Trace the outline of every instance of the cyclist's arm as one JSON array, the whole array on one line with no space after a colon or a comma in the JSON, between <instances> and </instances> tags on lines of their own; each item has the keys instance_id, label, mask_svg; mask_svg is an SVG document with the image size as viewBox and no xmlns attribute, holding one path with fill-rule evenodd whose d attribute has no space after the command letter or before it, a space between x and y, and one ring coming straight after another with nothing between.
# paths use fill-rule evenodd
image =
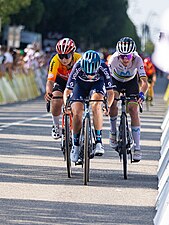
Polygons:
<instances>
[{"instance_id":1,"label":"cyclist's arm","mask_svg":"<svg viewBox=\"0 0 169 225\"><path fill-rule=\"evenodd\" d=\"M152 80L153 86L156 82L156 73L154 72Z\"/></svg>"},{"instance_id":2,"label":"cyclist's arm","mask_svg":"<svg viewBox=\"0 0 169 225\"><path fill-rule=\"evenodd\" d=\"M107 90L107 103L109 108L110 108L114 100L114 92L111 88L110 90Z\"/></svg>"},{"instance_id":3,"label":"cyclist's arm","mask_svg":"<svg viewBox=\"0 0 169 225\"><path fill-rule=\"evenodd\" d=\"M65 105L66 105L68 96L70 96L70 95L72 92L73 91L67 88L65 88L63 96L64 104Z\"/></svg>"},{"instance_id":4,"label":"cyclist's arm","mask_svg":"<svg viewBox=\"0 0 169 225\"><path fill-rule=\"evenodd\" d=\"M52 93L54 82L50 80L47 80L46 85L46 92L44 97L46 101L50 101L52 98Z\"/></svg>"},{"instance_id":5,"label":"cyclist's arm","mask_svg":"<svg viewBox=\"0 0 169 225\"><path fill-rule=\"evenodd\" d=\"M145 95L148 89L148 85L147 78L145 77L140 77L140 92L143 92Z\"/></svg>"}]
</instances>

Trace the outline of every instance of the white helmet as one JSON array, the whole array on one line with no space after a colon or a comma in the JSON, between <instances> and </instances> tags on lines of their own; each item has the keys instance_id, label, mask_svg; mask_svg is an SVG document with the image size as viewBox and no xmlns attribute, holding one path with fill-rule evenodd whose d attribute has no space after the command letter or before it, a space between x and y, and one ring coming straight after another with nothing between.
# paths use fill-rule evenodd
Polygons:
<instances>
[{"instance_id":1,"label":"white helmet","mask_svg":"<svg viewBox=\"0 0 169 225\"><path fill-rule=\"evenodd\" d=\"M136 45L132 38L128 37L124 37L120 39L117 43L116 47L116 51L120 54L129 54L134 52L135 50L136 52Z\"/></svg>"}]
</instances>

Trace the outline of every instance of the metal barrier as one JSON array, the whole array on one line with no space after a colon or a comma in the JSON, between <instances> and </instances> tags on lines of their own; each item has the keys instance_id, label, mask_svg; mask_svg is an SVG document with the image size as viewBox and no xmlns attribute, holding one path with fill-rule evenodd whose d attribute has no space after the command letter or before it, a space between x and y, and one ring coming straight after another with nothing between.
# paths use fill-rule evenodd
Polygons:
<instances>
[{"instance_id":1,"label":"metal barrier","mask_svg":"<svg viewBox=\"0 0 169 225\"><path fill-rule=\"evenodd\" d=\"M37 71L32 71L27 74L19 73L13 73L13 80L9 79L9 78L8 74L0 78L0 105L3 104L11 103L20 101L24 101L36 98L45 92L45 84L46 80L42 77L45 76L46 78L46 74L40 74L40 70L38 74Z\"/></svg>"},{"instance_id":2,"label":"metal barrier","mask_svg":"<svg viewBox=\"0 0 169 225\"><path fill-rule=\"evenodd\" d=\"M161 145L161 149L160 153L161 157L160 158L157 172L158 180L158 194L156 202L156 210L157 210L156 214L154 218L154 225L169 225L169 107L168 110L166 114L163 122L161 128L162 128Z\"/></svg>"}]
</instances>

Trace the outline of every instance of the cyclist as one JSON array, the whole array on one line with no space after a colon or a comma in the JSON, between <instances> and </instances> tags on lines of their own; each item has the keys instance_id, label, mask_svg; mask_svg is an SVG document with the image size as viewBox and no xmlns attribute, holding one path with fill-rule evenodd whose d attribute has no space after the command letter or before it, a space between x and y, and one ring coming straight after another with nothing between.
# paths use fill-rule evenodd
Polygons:
<instances>
[{"instance_id":1,"label":"cyclist","mask_svg":"<svg viewBox=\"0 0 169 225\"><path fill-rule=\"evenodd\" d=\"M128 102L128 111L131 117L131 126L132 134L134 142L134 151L133 160L137 161L141 161L140 138L140 120L138 110L138 105L144 101L144 96L146 92L148 87L146 75L142 58L138 55L136 51L136 47L135 43L132 38L128 37L123 37L117 42L116 47L116 51L111 57L108 62L108 66L109 65L112 72L115 95L115 98L118 98L119 94L122 89L126 89L126 95L131 96L136 94L140 95L138 101L133 100ZM116 148L117 146L116 133L117 135L116 126L118 112L117 101L115 100L112 105L110 109L110 123L111 127L110 136L110 144L112 148ZM140 81L138 81L138 76L139 78ZM140 84L140 89L139 87Z\"/></svg>"},{"instance_id":2,"label":"cyclist","mask_svg":"<svg viewBox=\"0 0 169 225\"><path fill-rule=\"evenodd\" d=\"M91 50L87 50L83 55L81 59L74 67L69 77L67 85L64 94L64 104L67 98L71 93L72 99L83 99L90 96L92 100L103 100L104 96L107 95L108 107L108 112L113 100L114 94L112 85L112 81L109 68L105 63L101 61L99 54L95 51ZM70 156L72 162L78 162L79 152L79 142L80 132L82 125L83 104L80 102L72 102L73 124L73 144ZM95 130L96 138L96 146L94 150L96 155L104 155L104 148L102 144L102 130L103 116L102 111L101 102L93 102L92 106L93 118L93 122Z\"/></svg>"},{"instance_id":3,"label":"cyclist","mask_svg":"<svg viewBox=\"0 0 169 225\"><path fill-rule=\"evenodd\" d=\"M154 87L156 80L156 71L155 67L151 61L152 60L148 57L147 56L144 60L144 67L147 77L149 87L148 90L148 94L149 96L147 97L150 97L150 105L153 105L154 91Z\"/></svg>"},{"instance_id":4,"label":"cyclist","mask_svg":"<svg viewBox=\"0 0 169 225\"><path fill-rule=\"evenodd\" d=\"M59 123L59 119L61 112L61 108L63 103L63 99L52 99L52 95L53 97L58 96L63 96L64 89L65 89L68 78L73 66L78 59L82 57L81 56L80 54L75 52L76 48L75 42L72 39L68 38L63 38L57 42L56 47L57 54L54 55L50 62L48 73L48 76L46 86L46 90L45 99L46 101L50 101L52 100L52 108L51 108L53 124L52 129L52 137L57 140L60 136Z\"/></svg>"}]
</instances>

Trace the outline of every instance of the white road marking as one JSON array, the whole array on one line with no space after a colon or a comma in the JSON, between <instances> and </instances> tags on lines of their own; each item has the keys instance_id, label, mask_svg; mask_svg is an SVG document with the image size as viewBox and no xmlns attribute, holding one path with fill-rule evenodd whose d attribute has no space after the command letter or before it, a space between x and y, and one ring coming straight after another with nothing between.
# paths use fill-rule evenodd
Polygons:
<instances>
[{"instance_id":1,"label":"white road marking","mask_svg":"<svg viewBox=\"0 0 169 225\"><path fill-rule=\"evenodd\" d=\"M38 117L34 117L28 118L24 120L19 120L21 121L11 123L7 123L1 126L0 127L0 131L1 131L5 128L7 128L11 126L19 125L26 122L36 120L38 120L44 117L47 117L51 114L48 113L44 113L46 114L42 114L42 115Z\"/></svg>"}]
</instances>

